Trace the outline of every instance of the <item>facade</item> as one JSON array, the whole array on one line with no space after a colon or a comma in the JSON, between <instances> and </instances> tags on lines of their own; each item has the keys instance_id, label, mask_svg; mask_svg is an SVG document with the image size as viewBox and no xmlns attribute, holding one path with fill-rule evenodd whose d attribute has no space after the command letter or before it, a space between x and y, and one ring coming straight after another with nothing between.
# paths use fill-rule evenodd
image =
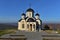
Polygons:
<instances>
[{"instance_id":1,"label":"facade","mask_svg":"<svg viewBox=\"0 0 60 40\"><path fill-rule=\"evenodd\" d=\"M40 15L37 13L36 12L35 16L34 18L34 13L35 13L33 9L30 8L26 10L26 14L24 13L23 12L20 20L19 19L18 26L18 30L27 31L37 31L41 30L42 26L42 22L40 18L39 19Z\"/></svg>"}]
</instances>

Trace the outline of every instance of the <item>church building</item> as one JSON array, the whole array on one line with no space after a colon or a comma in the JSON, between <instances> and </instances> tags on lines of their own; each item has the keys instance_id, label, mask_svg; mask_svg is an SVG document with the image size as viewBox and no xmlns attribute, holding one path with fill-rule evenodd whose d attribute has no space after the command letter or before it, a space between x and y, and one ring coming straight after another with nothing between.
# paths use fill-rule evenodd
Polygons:
<instances>
[{"instance_id":1,"label":"church building","mask_svg":"<svg viewBox=\"0 0 60 40\"><path fill-rule=\"evenodd\" d=\"M34 15L35 11L31 8L29 8L26 10L26 14L24 13L22 13L21 18L18 22L18 30L25 31L31 31L29 32L37 31L41 30L42 26L42 22L40 18L38 17L40 17L39 13L36 13L34 18Z\"/></svg>"}]
</instances>

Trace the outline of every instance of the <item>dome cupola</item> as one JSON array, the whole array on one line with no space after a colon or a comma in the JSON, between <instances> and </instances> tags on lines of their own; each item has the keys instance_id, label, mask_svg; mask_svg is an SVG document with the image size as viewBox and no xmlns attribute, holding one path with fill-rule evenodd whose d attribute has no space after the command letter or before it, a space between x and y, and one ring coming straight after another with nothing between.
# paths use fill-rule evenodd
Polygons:
<instances>
[{"instance_id":1,"label":"dome cupola","mask_svg":"<svg viewBox=\"0 0 60 40\"><path fill-rule=\"evenodd\" d=\"M34 16L40 16L38 13Z\"/></svg>"},{"instance_id":2,"label":"dome cupola","mask_svg":"<svg viewBox=\"0 0 60 40\"><path fill-rule=\"evenodd\" d=\"M26 12L33 12L34 14L34 10L30 8L29 9L28 8Z\"/></svg>"},{"instance_id":3,"label":"dome cupola","mask_svg":"<svg viewBox=\"0 0 60 40\"><path fill-rule=\"evenodd\" d=\"M30 8L26 10L26 17L30 17L28 18L34 17L34 10Z\"/></svg>"},{"instance_id":4,"label":"dome cupola","mask_svg":"<svg viewBox=\"0 0 60 40\"><path fill-rule=\"evenodd\" d=\"M26 16L23 12L22 15L22 16Z\"/></svg>"},{"instance_id":5,"label":"dome cupola","mask_svg":"<svg viewBox=\"0 0 60 40\"><path fill-rule=\"evenodd\" d=\"M25 15L26 16L23 12L21 18L24 19L25 19Z\"/></svg>"},{"instance_id":6,"label":"dome cupola","mask_svg":"<svg viewBox=\"0 0 60 40\"><path fill-rule=\"evenodd\" d=\"M39 15L40 16L37 12L35 15L36 20L37 19L39 19Z\"/></svg>"}]
</instances>

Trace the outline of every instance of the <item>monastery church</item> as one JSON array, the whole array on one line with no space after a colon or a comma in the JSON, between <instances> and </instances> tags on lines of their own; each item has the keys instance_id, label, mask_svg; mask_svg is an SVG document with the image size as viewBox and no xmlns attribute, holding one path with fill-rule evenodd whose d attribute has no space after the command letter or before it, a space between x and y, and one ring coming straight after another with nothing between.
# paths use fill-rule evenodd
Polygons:
<instances>
[{"instance_id":1,"label":"monastery church","mask_svg":"<svg viewBox=\"0 0 60 40\"><path fill-rule=\"evenodd\" d=\"M40 18L38 17L40 17L39 13L36 13L34 18L34 13L35 13L33 9L32 8L28 8L26 11L26 15L25 13L22 13L21 18L18 22L18 30L25 31L31 31L29 32L37 31L41 30L42 26L42 22Z\"/></svg>"}]
</instances>

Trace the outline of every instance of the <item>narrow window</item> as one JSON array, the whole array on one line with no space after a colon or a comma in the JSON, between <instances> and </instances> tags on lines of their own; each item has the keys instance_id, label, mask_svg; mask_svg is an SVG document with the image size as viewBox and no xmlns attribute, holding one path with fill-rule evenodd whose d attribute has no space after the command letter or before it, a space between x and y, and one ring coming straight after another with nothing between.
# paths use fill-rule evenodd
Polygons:
<instances>
[{"instance_id":1,"label":"narrow window","mask_svg":"<svg viewBox=\"0 0 60 40\"><path fill-rule=\"evenodd\" d=\"M24 24L22 24L22 28L24 28Z\"/></svg>"},{"instance_id":2,"label":"narrow window","mask_svg":"<svg viewBox=\"0 0 60 40\"><path fill-rule=\"evenodd\" d=\"M29 28L29 24L27 24L27 28Z\"/></svg>"},{"instance_id":3,"label":"narrow window","mask_svg":"<svg viewBox=\"0 0 60 40\"><path fill-rule=\"evenodd\" d=\"M31 12L30 15L31 17Z\"/></svg>"}]
</instances>

